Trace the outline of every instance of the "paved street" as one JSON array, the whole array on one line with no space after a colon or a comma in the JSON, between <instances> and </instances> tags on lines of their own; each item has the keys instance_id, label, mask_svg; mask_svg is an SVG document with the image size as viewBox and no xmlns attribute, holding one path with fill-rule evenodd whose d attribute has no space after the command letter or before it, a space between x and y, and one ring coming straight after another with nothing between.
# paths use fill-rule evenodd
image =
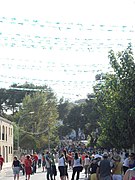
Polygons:
<instances>
[{"instance_id":1,"label":"paved street","mask_svg":"<svg viewBox=\"0 0 135 180\"><path fill-rule=\"evenodd\" d=\"M0 180L13 180L13 176L12 169L9 167L5 168L0 172ZM46 172L42 172L42 170L40 167L37 171L37 173L33 175L31 175L31 180L46 180ZM85 178L84 172L82 172L80 178L80 180L84 180L85 179L84 176ZM25 176L22 175L22 172L20 172L20 180L25 180ZM67 171L69 172L69 180L71 180L72 170ZM56 180L60 180L59 175L59 171L56 172L58 172Z\"/></svg>"}]
</instances>

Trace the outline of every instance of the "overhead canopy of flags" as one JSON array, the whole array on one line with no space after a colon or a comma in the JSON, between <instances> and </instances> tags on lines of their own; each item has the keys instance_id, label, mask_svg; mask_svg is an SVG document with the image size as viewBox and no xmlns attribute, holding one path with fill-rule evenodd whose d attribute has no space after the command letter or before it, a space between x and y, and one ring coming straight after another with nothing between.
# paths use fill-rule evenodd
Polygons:
<instances>
[{"instance_id":1,"label":"overhead canopy of flags","mask_svg":"<svg viewBox=\"0 0 135 180\"><path fill-rule=\"evenodd\" d=\"M112 71L107 60L107 55L109 50L112 49L117 52L125 49L130 42L134 49L135 43L135 26L127 24L118 25L82 23L77 22L47 21L43 19L35 19L25 18L27 19L12 17L0 17L0 49L2 53L0 56L0 87L7 87L14 83L18 83L21 84L27 81L31 83L42 85L46 84L52 88L60 98L63 96L67 99L75 100L76 99L85 98L88 93L92 92L92 87L95 81L95 75L104 72L108 72Z\"/></svg>"}]
</instances>

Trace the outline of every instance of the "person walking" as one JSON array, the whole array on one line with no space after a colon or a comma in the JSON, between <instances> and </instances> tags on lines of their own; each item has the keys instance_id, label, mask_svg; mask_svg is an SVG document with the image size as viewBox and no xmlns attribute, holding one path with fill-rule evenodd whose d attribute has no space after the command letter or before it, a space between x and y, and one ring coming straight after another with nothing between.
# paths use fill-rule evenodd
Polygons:
<instances>
[{"instance_id":1,"label":"person walking","mask_svg":"<svg viewBox=\"0 0 135 180\"><path fill-rule=\"evenodd\" d=\"M45 170L45 166L46 164L45 159L45 155L46 154L42 153L42 170L43 168L42 172L46 171Z\"/></svg>"},{"instance_id":2,"label":"person walking","mask_svg":"<svg viewBox=\"0 0 135 180\"><path fill-rule=\"evenodd\" d=\"M126 172L129 168L129 153L125 153L125 158L123 164L123 171L125 175Z\"/></svg>"},{"instance_id":3,"label":"person walking","mask_svg":"<svg viewBox=\"0 0 135 180\"><path fill-rule=\"evenodd\" d=\"M58 167L60 174L60 178L61 180L65 180L66 176L65 169L65 160L63 152L62 154L61 152L58 160Z\"/></svg>"},{"instance_id":4,"label":"person walking","mask_svg":"<svg viewBox=\"0 0 135 180\"><path fill-rule=\"evenodd\" d=\"M12 167L14 176L14 180L17 180L15 179L19 180L19 176L21 164L19 160L18 161L17 156L15 156L13 160Z\"/></svg>"},{"instance_id":5,"label":"person walking","mask_svg":"<svg viewBox=\"0 0 135 180\"><path fill-rule=\"evenodd\" d=\"M52 175L51 162L50 154L49 151L47 151L45 157L46 167L47 173L46 177L47 175L47 180L51 180L49 179L53 180Z\"/></svg>"},{"instance_id":6,"label":"person walking","mask_svg":"<svg viewBox=\"0 0 135 180\"><path fill-rule=\"evenodd\" d=\"M127 170L123 178L123 180L135 180L135 167L131 169L129 169Z\"/></svg>"},{"instance_id":7,"label":"person walking","mask_svg":"<svg viewBox=\"0 0 135 180\"><path fill-rule=\"evenodd\" d=\"M85 157L86 155L84 151L82 155L81 154L82 165L84 168Z\"/></svg>"},{"instance_id":8,"label":"person walking","mask_svg":"<svg viewBox=\"0 0 135 180\"><path fill-rule=\"evenodd\" d=\"M38 168L42 167L41 166L42 159L42 155L39 151L38 156Z\"/></svg>"},{"instance_id":9,"label":"person walking","mask_svg":"<svg viewBox=\"0 0 135 180\"><path fill-rule=\"evenodd\" d=\"M68 180L69 179L68 170L68 155L66 149L63 150L65 161L65 175L67 179Z\"/></svg>"},{"instance_id":10,"label":"person walking","mask_svg":"<svg viewBox=\"0 0 135 180\"><path fill-rule=\"evenodd\" d=\"M80 173L83 169L82 162L80 157L78 157L78 153L75 153L74 161L73 164L73 168L72 179L70 180L74 180L75 175L77 172L76 180L79 180Z\"/></svg>"},{"instance_id":11,"label":"person walking","mask_svg":"<svg viewBox=\"0 0 135 180\"><path fill-rule=\"evenodd\" d=\"M111 180L112 176L111 178L111 170L113 166L113 163L109 160L108 159L108 153L106 152L103 153L103 158L98 164L97 170L96 175L97 173L97 179L100 180Z\"/></svg>"},{"instance_id":12,"label":"person walking","mask_svg":"<svg viewBox=\"0 0 135 180\"><path fill-rule=\"evenodd\" d=\"M24 176L25 174L25 168L24 163L26 156L25 158L25 154L22 154L20 159L21 165L21 169Z\"/></svg>"},{"instance_id":13,"label":"person walking","mask_svg":"<svg viewBox=\"0 0 135 180\"><path fill-rule=\"evenodd\" d=\"M98 165L98 161L95 157L95 159L92 159L92 161L89 167L90 169L90 179L93 180L97 180L96 172L97 170Z\"/></svg>"},{"instance_id":14,"label":"person walking","mask_svg":"<svg viewBox=\"0 0 135 180\"><path fill-rule=\"evenodd\" d=\"M56 180L57 172L55 162L54 156L53 152L50 156L51 160L51 168L52 172L53 180Z\"/></svg>"},{"instance_id":15,"label":"person walking","mask_svg":"<svg viewBox=\"0 0 135 180\"><path fill-rule=\"evenodd\" d=\"M112 171L112 175L113 173L112 178L114 180L122 180L122 173L123 165L121 161L120 163L121 159L119 155L116 155L115 157L114 155L112 159L114 160Z\"/></svg>"},{"instance_id":16,"label":"person walking","mask_svg":"<svg viewBox=\"0 0 135 180\"><path fill-rule=\"evenodd\" d=\"M73 159L71 151L69 151L67 157L68 157L68 161L69 169L72 169L72 161Z\"/></svg>"},{"instance_id":17,"label":"person walking","mask_svg":"<svg viewBox=\"0 0 135 180\"><path fill-rule=\"evenodd\" d=\"M135 167L135 153L131 153L129 156L129 168L131 169Z\"/></svg>"},{"instance_id":18,"label":"person walking","mask_svg":"<svg viewBox=\"0 0 135 180\"><path fill-rule=\"evenodd\" d=\"M33 157L33 173L36 173L37 169L38 160L38 156L36 152L34 152Z\"/></svg>"},{"instance_id":19,"label":"person walking","mask_svg":"<svg viewBox=\"0 0 135 180\"><path fill-rule=\"evenodd\" d=\"M24 163L25 168L26 180L30 180L30 176L32 173L32 161L30 157L30 155L27 155L25 160Z\"/></svg>"}]
</instances>

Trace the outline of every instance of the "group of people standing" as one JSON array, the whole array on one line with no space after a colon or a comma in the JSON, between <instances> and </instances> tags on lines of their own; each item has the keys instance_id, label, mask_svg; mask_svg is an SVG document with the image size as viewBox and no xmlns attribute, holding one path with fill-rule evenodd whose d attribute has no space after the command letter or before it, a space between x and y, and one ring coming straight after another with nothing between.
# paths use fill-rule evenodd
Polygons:
<instances>
[{"instance_id":1,"label":"group of people standing","mask_svg":"<svg viewBox=\"0 0 135 180\"><path fill-rule=\"evenodd\" d=\"M15 155L12 165L14 176L14 180L19 180L19 176L20 172L21 169L26 178L26 180L30 180L30 175L34 173L36 173L36 168L42 166L42 172L46 172L46 178L44 179L51 180L56 180L57 172L58 171L59 171L59 175L61 180L65 180L67 179L69 180L68 169L68 167L71 171L73 168L72 179L73 180L76 174L76 179L79 179L80 172L81 172L83 168L81 156L79 156L79 153L74 153L68 152L68 154L66 150L62 150L64 151L61 151L57 154L51 153L48 151L45 152L47 153L42 153L41 159L35 152L33 155L22 155L20 159L20 161ZM58 165L58 167L56 167L56 166L56 161ZM40 164L41 162L41 166Z\"/></svg>"},{"instance_id":2,"label":"group of people standing","mask_svg":"<svg viewBox=\"0 0 135 180\"><path fill-rule=\"evenodd\" d=\"M135 180L135 154L131 152L130 156L129 153L123 153L123 156L121 153L114 151L116 152L109 152L105 151L100 154L93 153L92 155L88 153L85 153L73 152L70 154L65 151L63 151L60 156L58 160L58 166L60 173L60 179L62 180L69 179L67 169L68 169L67 164L68 162L69 164L69 169L71 164L73 171L71 180L75 180L74 179L78 180L80 175L80 173L84 168L85 177L89 180ZM67 160L70 158L71 162Z\"/></svg>"},{"instance_id":3,"label":"group of people standing","mask_svg":"<svg viewBox=\"0 0 135 180\"><path fill-rule=\"evenodd\" d=\"M73 157L71 153L67 153L65 149L63 152L62 151L58 159L58 167L60 174L60 179L63 180L69 179L68 172L68 166L69 164L69 169L73 168L73 171L71 180L74 180L75 174L77 174L76 177L77 180L79 179L80 172L83 170L82 161L80 156L79 158L77 151L74 155Z\"/></svg>"},{"instance_id":4,"label":"group of people standing","mask_svg":"<svg viewBox=\"0 0 135 180\"><path fill-rule=\"evenodd\" d=\"M116 152L114 153L105 151L100 154L98 153L91 153L87 152L81 153L76 151L74 152L68 151L64 149L56 153L56 152L51 153L48 151L44 152L46 153L39 154L35 153L32 155L22 155L20 159L19 159L15 156L13 160L12 166L14 175L14 180L19 180L20 169L21 170L25 176L26 180L30 180L30 175L36 173L37 167L42 167L42 172L46 172L46 176L45 179L50 180L56 180L56 176L58 175L57 170L59 173L59 179L62 180L69 180L69 177L68 170L72 171L72 176L70 180L79 180L80 174L84 168L85 177L89 180L124 180L135 180L135 154L133 153L129 154L125 152L123 160L120 155ZM0 155L0 162L1 168L4 161L2 157ZM56 165L57 162L57 167Z\"/></svg>"},{"instance_id":5,"label":"group of people standing","mask_svg":"<svg viewBox=\"0 0 135 180\"><path fill-rule=\"evenodd\" d=\"M23 154L19 160L16 155L15 157L14 157L12 165L13 172L14 176L14 180L17 180L15 179L19 180L19 176L20 172L21 169L24 176L25 174L26 180L30 180L30 175L36 173L38 158L37 154L35 153L32 155L25 155Z\"/></svg>"},{"instance_id":6,"label":"group of people standing","mask_svg":"<svg viewBox=\"0 0 135 180\"><path fill-rule=\"evenodd\" d=\"M125 153L123 157L122 154L121 154L117 152L109 152L105 151L102 155L97 154L93 154L90 158L86 155L84 159L84 166L86 175L88 172L88 179L95 180L131 180L135 180L135 154L133 153L132 152L129 156L129 153ZM89 160L89 164L87 167L87 157ZM88 168L87 170L86 172L86 168Z\"/></svg>"}]
</instances>

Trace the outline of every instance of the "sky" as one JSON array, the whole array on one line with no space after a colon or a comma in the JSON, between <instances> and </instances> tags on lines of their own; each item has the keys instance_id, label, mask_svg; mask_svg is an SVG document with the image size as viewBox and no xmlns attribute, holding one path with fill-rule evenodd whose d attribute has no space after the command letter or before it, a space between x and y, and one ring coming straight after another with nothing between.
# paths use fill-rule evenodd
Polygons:
<instances>
[{"instance_id":1,"label":"sky","mask_svg":"<svg viewBox=\"0 0 135 180\"><path fill-rule=\"evenodd\" d=\"M6 0L1 0L0 14L5 15L17 16L24 17L45 17L53 20L59 18L62 20L77 20L85 22L89 19L90 21L103 23L103 21L108 23L117 22L119 23L120 21L126 23L124 22L129 23L129 18L133 21L134 15L134 11L135 1L133 0L28 0L30 1L24 0L10 0L12 1Z\"/></svg>"},{"instance_id":2,"label":"sky","mask_svg":"<svg viewBox=\"0 0 135 180\"><path fill-rule=\"evenodd\" d=\"M52 88L58 97L64 96L65 99L74 100L88 97L87 94L92 92L92 87L95 82L95 75L102 72L112 71L109 65L108 52L111 48L116 52L125 49L130 41L131 42L134 50L135 42L135 26L134 22L135 12L135 0L55 0L11 0L1 0L0 13L0 65L0 86L8 88L13 83L21 84L27 81L38 85L47 84Z\"/></svg>"}]
</instances>

